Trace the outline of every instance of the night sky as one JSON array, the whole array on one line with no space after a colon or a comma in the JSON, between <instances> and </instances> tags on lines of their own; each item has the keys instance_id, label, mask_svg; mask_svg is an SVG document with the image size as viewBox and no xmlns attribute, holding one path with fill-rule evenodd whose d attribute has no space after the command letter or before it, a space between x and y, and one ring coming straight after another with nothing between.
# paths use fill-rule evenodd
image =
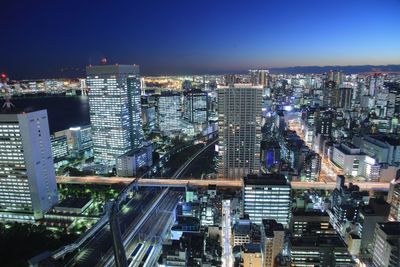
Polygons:
<instances>
[{"instance_id":1,"label":"night sky","mask_svg":"<svg viewBox=\"0 0 400 267\"><path fill-rule=\"evenodd\" d=\"M0 72L8 72L11 79L57 77L82 74L85 65L98 63L102 57L107 57L110 63L139 64L144 75L205 73L242 70L257 67L274 67L323 65L400 64L400 0L275 0L245 1L201 0L120 1L58 0L1 0Z\"/></svg>"}]
</instances>

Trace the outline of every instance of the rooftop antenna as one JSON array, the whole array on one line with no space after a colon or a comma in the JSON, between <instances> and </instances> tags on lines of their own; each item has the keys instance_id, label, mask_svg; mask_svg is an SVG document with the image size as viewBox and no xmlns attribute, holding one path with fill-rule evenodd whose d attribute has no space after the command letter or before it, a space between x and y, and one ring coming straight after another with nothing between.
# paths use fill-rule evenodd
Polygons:
<instances>
[{"instance_id":1,"label":"rooftop antenna","mask_svg":"<svg viewBox=\"0 0 400 267\"><path fill-rule=\"evenodd\" d=\"M11 100L12 96L10 92L9 87L7 84L7 75L3 73L0 75L1 83L2 84L0 84L2 88L5 92L4 93L4 99L5 101L3 105L2 104L2 109L4 109L8 110L16 106L11 102Z\"/></svg>"}]
</instances>

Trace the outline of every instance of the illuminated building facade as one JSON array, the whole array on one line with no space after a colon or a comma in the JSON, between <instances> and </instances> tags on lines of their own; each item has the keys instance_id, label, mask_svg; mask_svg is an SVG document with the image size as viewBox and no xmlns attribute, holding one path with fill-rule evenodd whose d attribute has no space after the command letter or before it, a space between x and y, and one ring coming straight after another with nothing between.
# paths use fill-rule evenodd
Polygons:
<instances>
[{"instance_id":1,"label":"illuminated building facade","mask_svg":"<svg viewBox=\"0 0 400 267\"><path fill-rule=\"evenodd\" d=\"M0 220L25 221L32 221L43 218L43 214L59 201L52 155L47 113L46 109L27 113L6 113L0 114Z\"/></svg>"},{"instance_id":2,"label":"illuminated building facade","mask_svg":"<svg viewBox=\"0 0 400 267\"><path fill-rule=\"evenodd\" d=\"M377 223L375 229L373 247L373 254L372 258L373 266L386 267L394 267L398 266L400 258L399 254L400 244L400 222L395 222Z\"/></svg>"},{"instance_id":3,"label":"illuminated building facade","mask_svg":"<svg viewBox=\"0 0 400 267\"><path fill-rule=\"evenodd\" d=\"M290 196L291 192L291 186L283 175L275 174L268 174L263 176L251 175L246 176L243 180L243 207L244 213L249 215L250 220L255 223L261 225L263 219L273 219L287 228L289 225L291 206L291 200Z\"/></svg>"},{"instance_id":4,"label":"illuminated building facade","mask_svg":"<svg viewBox=\"0 0 400 267\"><path fill-rule=\"evenodd\" d=\"M164 135L168 135L176 133L180 133L181 129L182 129L181 124L182 117L181 106L181 97L179 94L167 93L168 94L163 94L159 96L158 101L158 121L160 132Z\"/></svg>"},{"instance_id":5,"label":"illuminated building facade","mask_svg":"<svg viewBox=\"0 0 400 267\"><path fill-rule=\"evenodd\" d=\"M67 136L63 135L64 136L52 136L51 139L51 145L53 160L56 168L58 166L58 164L62 164L62 161L66 159L68 156L69 150L68 152L68 147Z\"/></svg>"},{"instance_id":6,"label":"illuminated building facade","mask_svg":"<svg viewBox=\"0 0 400 267\"><path fill-rule=\"evenodd\" d=\"M275 259L278 254L283 250L285 238L285 230L282 224L278 223L274 220L262 220L261 229L262 250L264 265L262 266L275 266Z\"/></svg>"},{"instance_id":7,"label":"illuminated building facade","mask_svg":"<svg viewBox=\"0 0 400 267\"><path fill-rule=\"evenodd\" d=\"M389 220L392 221L400 221L400 183L393 180L390 184L389 194L388 199L388 201L390 205L390 209Z\"/></svg>"},{"instance_id":8,"label":"illuminated building facade","mask_svg":"<svg viewBox=\"0 0 400 267\"><path fill-rule=\"evenodd\" d=\"M69 129L71 137L71 145L70 145L72 150L78 153L90 150L93 148L93 144L92 137L91 128L89 124L88 126L78 127L72 127Z\"/></svg>"},{"instance_id":9,"label":"illuminated building facade","mask_svg":"<svg viewBox=\"0 0 400 267\"><path fill-rule=\"evenodd\" d=\"M259 173L260 165L261 122L262 86L252 86L248 84L235 84L231 86L223 86L218 88L218 111L219 139L218 143L219 149L219 165L218 167L219 177L230 179L239 179L251 173L255 174Z\"/></svg>"},{"instance_id":10,"label":"illuminated building facade","mask_svg":"<svg viewBox=\"0 0 400 267\"><path fill-rule=\"evenodd\" d=\"M143 139L140 100L140 89L139 66L135 65L101 65L97 66L89 66L86 68L87 78L87 85L89 89L89 94L90 118L92 126L92 136L94 148L94 156L96 161L115 163L116 158L132 149L140 147Z\"/></svg>"}]
</instances>

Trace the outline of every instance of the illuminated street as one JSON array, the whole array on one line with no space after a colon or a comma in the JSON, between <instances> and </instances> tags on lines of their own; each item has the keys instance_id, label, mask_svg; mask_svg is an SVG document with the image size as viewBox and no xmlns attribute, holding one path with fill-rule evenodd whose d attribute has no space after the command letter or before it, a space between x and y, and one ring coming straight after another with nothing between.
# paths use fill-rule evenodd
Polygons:
<instances>
[{"instance_id":1,"label":"illuminated street","mask_svg":"<svg viewBox=\"0 0 400 267\"><path fill-rule=\"evenodd\" d=\"M231 243L231 214L230 216L231 211L230 200L225 200L223 201L222 214L222 234L221 241L223 249L223 266L226 267L230 267L234 266L232 261L233 257Z\"/></svg>"},{"instance_id":2,"label":"illuminated street","mask_svg":"<svg viewBox=\"0 0 400 267\"><path fill-rule=\"evenodd\" d=\"M319 154L321 158L321 169L319 177L319 181L326 182L335 182L336 180L336 176L342 173L336 172L335 171L331 162L327 158L315 151L315 152ZM288 128L291 130L295 131L298 136L304 141L305 141L305 137L303 132L301 128L301 122L300 118L294 118L296 119L289 120L288 123ZM310 149L312 149L311 146Z\"/></svg>"},{"instance_id":3,"label":"illuminated street","mask_svg":"<svg viewBox=\"0 0 400 267\"><path fill-rule=\"evenodd\" d=\"M400 243L400 36L400 0L380 1L293 1L137 1L3 1L0 73L0 248L0 266L131 267L312 267L398 267Z\"/></svg>"}]
</instances>

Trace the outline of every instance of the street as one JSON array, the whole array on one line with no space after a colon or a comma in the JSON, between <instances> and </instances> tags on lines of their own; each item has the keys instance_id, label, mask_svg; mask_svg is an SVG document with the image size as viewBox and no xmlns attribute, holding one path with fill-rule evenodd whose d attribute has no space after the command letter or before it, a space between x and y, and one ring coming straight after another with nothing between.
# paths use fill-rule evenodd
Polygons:
<instances>
[{"instance_id":1,"label":"street","mask_svg":"<svg viewBox=\"0 0 400 267\"><path fill-rule=\"evenodd\" d=\"M223 206L222 210L223 214L222 223L222 230L221 241L223 249L222 259L223 267L229 267L233 266L233 257L231 243L231 231L230 200L224 200L223 202Z\"/></svg>"}]
</instances>

